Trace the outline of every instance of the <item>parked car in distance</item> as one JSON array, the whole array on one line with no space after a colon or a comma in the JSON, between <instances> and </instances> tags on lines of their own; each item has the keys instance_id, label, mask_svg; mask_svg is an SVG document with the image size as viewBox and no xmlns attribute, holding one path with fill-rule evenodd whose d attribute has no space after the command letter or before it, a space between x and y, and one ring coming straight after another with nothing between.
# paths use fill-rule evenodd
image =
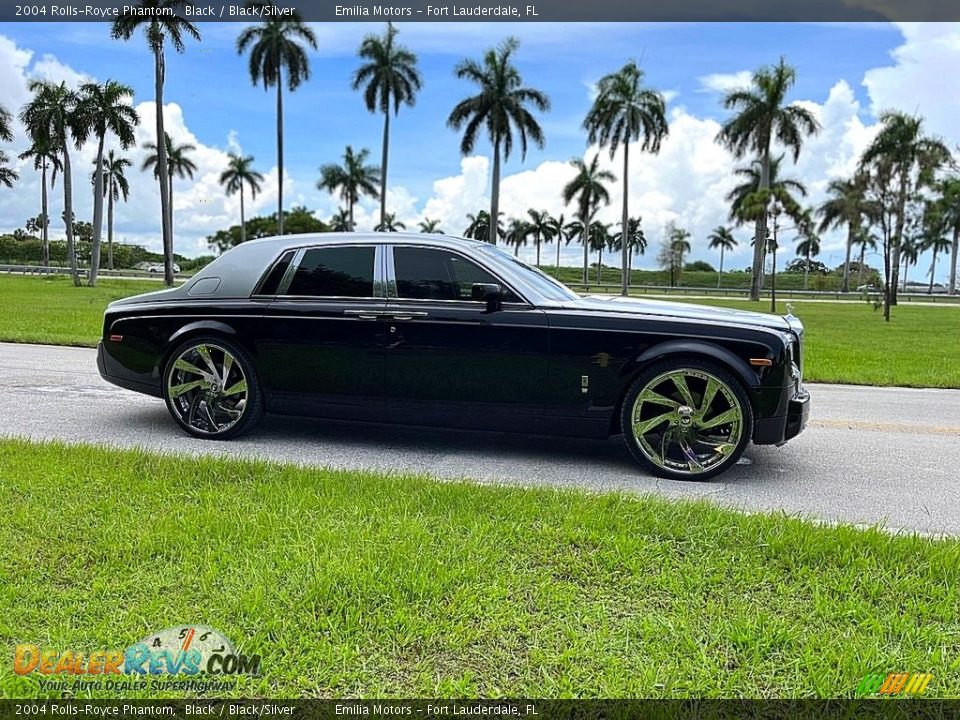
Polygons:
<instances>
[{"instance_id":1,"label":"parked car in distance","mask_svg":"<svg viewBox=\"0 0 960 720\"><path fill-rule=\"evenodd\" d=\"M191 436L223 440L252 429L265 412L342 419L598 438L622 434L630 453L645 470L666 478L703 480L734 466L749 443L781 445L805 428L811 401L802 385L804 327L796 318L686 304L629 298L581 297L544 273L486 242L432 235L371 233L304 235L253 240L229 250L179 287L118 300L106 309L98 357L99 372L110 383L164 399L175 422Z\"/></svg>"},{"instance_id":2,"label":"parked car in distance","mask_svg":"<svg viewBox=\"0 0 960 720\"><path fill-rule=\"evenodd\" d=\"M146 269L148 273L163 274L165 270L165 267L163 263L150 263ZM180 266L176 263L172 263L172 269L174 273L178 273L181 271Z\"/></svg>"}]
</instances>

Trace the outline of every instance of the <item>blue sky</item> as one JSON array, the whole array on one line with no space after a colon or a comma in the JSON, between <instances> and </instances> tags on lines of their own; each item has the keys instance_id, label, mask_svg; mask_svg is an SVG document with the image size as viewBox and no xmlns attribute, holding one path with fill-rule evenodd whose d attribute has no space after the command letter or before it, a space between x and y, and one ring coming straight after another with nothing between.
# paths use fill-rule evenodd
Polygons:
<instances>
[{"instance_id":1,"label":"blue sky","mask_svg":"<svg viewBox=\"0 0 960 720\"><path fill-rule=\"evenodd\" d=\"M453 67L462 57L475 57L510 33L522 40L517 62L526 83L549 93L553 109L541 118L548 139L545 149L532 148L524 162L517 153L504 166L504 177L515 176L504 188L519 204L529 192L531 202L553 202L537 191L561 183L562 163L588 152L580 124L590 102L590 87L596 79L634 57L641 61L648 85L667 93L674 131L670 142L697 144L725 115L718 90L745 72L783 56L799 70L792 98L814 104L840 125L854 123L814 145L793 174L819 188L856 158L837 157L817 163L846 142L853 149L869 140L877 109L902 102L905 109L930 116L931 129L949 136L953 130L945 111L957 103L956 90L946 103L933 75L929 87L918 87L910 72L938 57L910 58L932 30L872 24L458 24L400 24L400 39L418 54L425 85L414 108L403 108L394 126L390 170L391 201L401 218L413 223L427 209L448 213L447 224L458 222L449 198L437 200L437 180L465 180L454 192L465 198L479 185L467 175L487 168L461 164L458 135L444 125L452 105L474 89L453 76ZM245 59L233 49L240 23L201 23L202 43L190 42L184 55L169 53L165 99L182 110L180 133L203 150L200 176L213 174L221 154L237 142L265 174L275 167L275 94L250 83ZM311 53L312 79L295 93L285 95L286 170L291 180L288 194L292 202L304 202L324 218L335 209L338 201L313 189L321 163L338 160L346 144L371 148L371 159L378 163L382 117L368 113L348 82L358 62L354 54L362 35L383 29L378 23L315 24L320 50ZM135 88L134 104L153 101L153 63L142 37L125 43L110 40L107 24L0 24L0 36L31 57L10 72L24 76L80 73L101 80L114 78ZM644 216L648 235L656 236L667 218L691 226L695 238L726 219L714 198L682 197L685 185L679 162L664 168L669 152L657 160L658 175L640 181L634 205ZM202 237L232 221L233 201L224 200L214 181L201 177L176 189L183 203L209 193L206 208L197 203L181 207L182 249L192 255L203 249ZM152 200L117 216L130 240L152 245ZM717 195L716 168L700 168L695 158L682 161L688 172L706 178L699 191ZM0 80L0 105L18 105L17 77ZM0 208L0 230L22 225L20 201L15 215ZM24 171L23 204L33 201L32 170ZM265 191L255 210L270 212L274 202ZM940 28L945 53L956 27ZM713 260L702 238L693 255ZM487 156L490 146L481 142L475 155ZM143 133L151 133L152 116L145 118ZM826 238L826 255L836 241ZM374 202L364 204L373 218ZM144 182L144 194L156 191Z\"/></svg>"}]
</instances>

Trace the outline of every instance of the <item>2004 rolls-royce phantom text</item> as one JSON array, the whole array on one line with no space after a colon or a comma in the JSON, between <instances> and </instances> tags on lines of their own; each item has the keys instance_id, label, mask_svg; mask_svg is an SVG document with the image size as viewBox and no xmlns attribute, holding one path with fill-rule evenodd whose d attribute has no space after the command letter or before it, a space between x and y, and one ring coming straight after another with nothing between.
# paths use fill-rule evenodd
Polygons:
<instances>
[{"instance_id":1,"label":"2004 rolls-royce phantom text","mask_svg":"<svg viewBox=\"0 0 960 720\"><path fill-rule=\"evenodd\" d=\"M341 419L602 438L622 433L633 457L650 472L673 479L709 479L735 464L749 442L780 445L802 431L809 413L809 396L802 386L803 328L797 318L649 300L581 297L548 276L488 243L440 236L390 233L303 235L253 240L228 251L180 287L115 301L107 309L97 357L101 376L116 385L163 398L174 420L190 435L224 440L252 428L265 412Z\"/></svg>"}]
</instances>

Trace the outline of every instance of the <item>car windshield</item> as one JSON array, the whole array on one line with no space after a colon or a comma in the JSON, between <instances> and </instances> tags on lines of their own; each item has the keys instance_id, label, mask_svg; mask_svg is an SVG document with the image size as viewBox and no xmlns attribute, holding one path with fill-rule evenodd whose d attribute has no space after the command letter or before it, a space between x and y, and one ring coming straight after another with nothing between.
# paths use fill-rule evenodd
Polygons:
<instances>
[{"instance_id":1,"label":"car windshield","mask_svg":"<svg viewBox=\"0 0 960 720\"><path fill-rule=\"evenodd\" d=\"M558 281L550 277L537 268L522 261L498 247L487 243L479 245L479 250L492 259L505 270L533 288L546 299L561 301L578 299L578 297L574 292Z\"/></svg>"}]
</instances>

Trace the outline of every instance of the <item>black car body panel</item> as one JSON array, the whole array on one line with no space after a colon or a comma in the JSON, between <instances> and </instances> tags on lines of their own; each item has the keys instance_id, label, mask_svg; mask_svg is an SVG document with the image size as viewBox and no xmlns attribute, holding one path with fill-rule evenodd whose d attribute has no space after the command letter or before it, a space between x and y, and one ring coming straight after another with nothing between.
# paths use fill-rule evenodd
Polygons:
<instances>
[{"instance_id":1,"label":"black car body panel","mask_svg":"<svg viewBox=\"0 0 960 720\"><path fill-rule=\"evenodd\" d=\"M664 359L686 357L706 358L728 369L748 391L754 415L754 443L779 444L801 432L809 413L809 398L801 385L803 328L795 318L660 301L582 297L488 244L448 237L389 233L292 236L251 241L224 254L179 288L118 300L107 309L97 360L102 377L116 385L160 397L164 367L172 350L185 339L199 334L222 336L242 347L254 362L268 412L338 418L598 437L619 433L619 409L626 390L643 369ZM505 290L503 305L493 311L483 303L456 295L443 299L398 296L393 251L401 247L429 248L471 264L475 273L488 273ZM283 285L309 249L337 247L376 246L371 297L309 297L284 294Z\"/></svg>"}]
</instances>

